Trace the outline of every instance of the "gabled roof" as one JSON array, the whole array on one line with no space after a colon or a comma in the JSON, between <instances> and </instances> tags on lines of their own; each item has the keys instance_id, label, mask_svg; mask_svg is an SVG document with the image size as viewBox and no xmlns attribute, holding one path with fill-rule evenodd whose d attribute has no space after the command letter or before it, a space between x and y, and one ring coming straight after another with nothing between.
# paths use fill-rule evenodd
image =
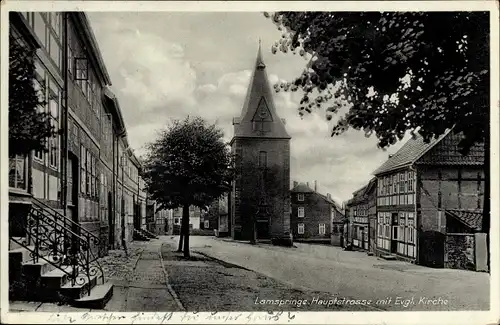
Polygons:
<instances>
[{"instance_id":1,"label":"gabled roof","mask_svg":"<svg viewBox=\"0 0 500 325\"><path fill-rule=\"evenodd\" d=\"M353 193L353 198L349 199L347 203L349 205L351 204L360 202L368 198L369 193L376 187L377 182L376 177L373 177L366 185L359 189L354 192Z\"/></svg>"},{"instance_id":2,"label":"gabled roof","mask_svg":"<svg viewBox=\"0 0 500 325\"><path fill-rule=\"evenodd\" d=\"M291 189L291 193L314 193L316 194L329 203L335 206L336 209L341 213L342 209L340 205L331 198L327 196L315 191L309 187L304 183L299 183L299 184Z\"/></svg>"},{"instance_id":3,"label":"gabled roof","mask_svg":"<svg viewBox=\"0 0 500 325\"><path fill-rule=\"evenodd\" d=\"M479 231L482 227L482 223L483 213L481 210L473 210L451 209L446 209L446 213L454 218L469 228L473 230Z\"/></svg>"},{"instance_id":4,"label":"gabled roof","mask_svg":"<svg viewBox=\"0 0 500 325\"><path fill-rule=\"evenodd\" d=\"M290 135L287 133L284 122L277 114L273 98L273 92L270 86L262 56L260 44L259 42L259 49L252 77L250 81L240 118L233 118L234 132L234 137L257 138L268 138L291 139Z\"/></svg>"},{"instance_id":5,"label":"gabled roof","mask_svg":"<svg viewBox=\"0 0 500 325\"><path fill-rule=\"evenodd\" d=\"M291 192L296 193L314 193L314 190L309 187L304 183L299 183L299 184L291 189Z\"/></svg>"},{"instance_id":6,"label":"gabled roof","mask_svg":"<svg viewBox=\"0 0 500 325\"><path fill-rule=\"evenodd\" d=\"M338 212L342 213L342 209L340 205L332 199L327 196L324 195L320 193L316 192L316 193L326 201L334 206L338 211Z\"/></svg>"},{"instance_id":7,"label":"gabled roof","mask_svg":"<svg viewBox=\"0 0 500 325\"><path fill-rule=\"evenodd\" d=\"M484 144L476 144L471 147L467 155L462 155L459 150L459 142L463 139L463 135L450 133L439 142L417 161L418 164L439 165L444 165L448 166L452 165L471 166L482 166L484 163L484 154L485 156Z\"/></svg>"},{"instance_id":8,"label":"gabled roof","mask_svg":"<svg viewBox=\"0 0 500 325\"><path fill-rule=\"evenodd\" d=\"M392 157L387 160L378 168L373 172L373 175L378 175L384 173L413 164L416 161L432 148L435 144L442 140L450 131L448 131L436 139L436 138L431 139L429 143L425 143L422 137L420 136L413 137L408 140Z\"/></svg>"}]
</instances>

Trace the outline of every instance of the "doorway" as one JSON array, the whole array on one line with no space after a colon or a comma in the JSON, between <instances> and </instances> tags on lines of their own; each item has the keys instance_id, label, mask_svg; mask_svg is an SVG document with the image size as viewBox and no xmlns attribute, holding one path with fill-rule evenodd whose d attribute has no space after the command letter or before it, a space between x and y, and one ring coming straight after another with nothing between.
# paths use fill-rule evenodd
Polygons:
<instances>
[{"instance_id":1,"label":"doorway","mask_svg":"<svg viewBox=\"0 0 500 325\"><path fill-rule=\"evenodd\" d=\"M392 213L392 221L391 226L392 224L391 248L391 253L395 254L397 253L398 243L398 213Z\"/></svg>"},{"instance_id":2,"label":"doorway","mask_svg":"<svg viewBox=\"0 0 500 325\"><path fill-rule=\"evenodd\" d=\"M257 239L268 239L270 238L269 231L269 218L265 216L261 216L257 218L256 223L256 231Z\"/></svg>"},{"instance_id":3,"label":"doorway","mask_svg":"<svg viewBox=\"0 0 500 325\"><path fill-rule=\"evenodd\" d=\"M141 221L140 208L139 204L135 203L136 202L136 198L135 195L133 199L134 204L133 219L134 229L141 229Z\"/></svg>"}]
</instances>

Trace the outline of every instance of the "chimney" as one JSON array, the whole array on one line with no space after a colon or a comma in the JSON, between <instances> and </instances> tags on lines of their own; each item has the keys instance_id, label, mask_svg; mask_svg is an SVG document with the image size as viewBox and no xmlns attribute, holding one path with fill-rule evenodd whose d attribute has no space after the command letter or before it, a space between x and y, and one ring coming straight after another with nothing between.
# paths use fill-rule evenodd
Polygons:
<instances>
[{"instance_id":1,"label":"chimney","mask_svg":"<svg viewBox=\"0 0 500 325\"><path fill-rule=\"evenodd\" d=\"M329 193L327 193L327 198L331 200L331 194Z\"/></svg>"},{"instance_id":2,"label":"chimney","mask_svg":"<svg viewBox=\"0 0 500 325\"><path fill-rule=\"evenodd\" d=\"M393 157L393 154L389 154L388 157L389 159Z\"/></svg>"},{"instance_id":3,"label":"chimney","mask_svg":"<svg viewBox=\"0 0 500 325\"><path fill-rule=\"evenodd\" d=\"M297 181L293 181L293 188L295 188L298 184L298 182Z\"/></svg>"},{"instance_id":4,"label":"chimney","mask_svg":"<svg viewBox=\"0 0 500 325\"><path fill-rule=\"evenodd\" d=\"M317 189L317 182L315 179L314 184L314 190L316 193Z\"/></svg>"}]
</instances>

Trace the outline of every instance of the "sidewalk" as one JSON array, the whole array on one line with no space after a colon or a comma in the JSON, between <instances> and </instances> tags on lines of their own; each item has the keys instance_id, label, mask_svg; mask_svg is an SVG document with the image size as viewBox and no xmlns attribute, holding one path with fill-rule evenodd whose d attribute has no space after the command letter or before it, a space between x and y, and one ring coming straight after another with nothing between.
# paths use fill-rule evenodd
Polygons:
<instances>
[{"instance_id":1,"label":"sidewalk","mask_svg":"<svg viewBox=\"0 0 500 325\"><path fill-rule=\"evenodd\" d=\"M128 245L128 258L122 250L113 250L100 260L106 279L114 284L113 295L104 310L93 310L77 308L66 305L58 305L54 303L29 302L21 301L10 301L9 306L10 311L18 312L22 311L51 312L73 312L104 311L126 312L139 311L178 311L183 310L170 293L165 272L162 264L160 250L162 244L161 240L152 240L147 242L135 241Z\"/></svg>"},{"instance_id":2,"label":"sidewalk","mask_svg":"<svg viewBox=\"0 0 500 325\"><path fill-rule=\"evenodd\" d=\"M175 251L177 246L174 239L163 237L164 242L161 250L165 267L168 273L169 282L187 311L266 311L351 311L355 310L364 311L374 311L364 306L346 306L330 303L335 297L322 292L304 291L291 287L253 271L231 264L222 261L192 250L190 260L184 259L182 254Z\"/></svg>"},{"instance_id":3,"label":"sidewalk","mask_svg":"<svg viewBox=\"0 0 500 325\"><path fill-rule=\"evenodd\" d=\"M114 293L112 298L105 307L105 311L119 311L124 312L141 311L145 312L154 311L181 311L182 309L176 301L169 290L166 274L162 264L160 251L162 244L162 240L155 239L145 242L133 242L130 249L131 254L124 264L123 255L120 259L116 260L111 257L108 262L109 278L114 284Z\"/></svg>"}]
</instances>

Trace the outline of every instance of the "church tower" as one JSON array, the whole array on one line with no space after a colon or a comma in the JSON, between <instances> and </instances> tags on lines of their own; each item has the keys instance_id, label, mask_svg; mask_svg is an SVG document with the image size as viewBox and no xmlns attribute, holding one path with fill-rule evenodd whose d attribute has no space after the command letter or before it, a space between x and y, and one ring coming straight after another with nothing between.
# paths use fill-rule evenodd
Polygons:
<instances>
[{"instance_id":1,"label":"church tower","mask_svg":"<svg viewBox=\"0 0 500 325\"><path fill-rule=\"evenodd\" d=\"M231 235L234 239L251 240L255 231L257 239L271 239L276 242L289 239L290 230L290 196L289 192L290 174L290 137L285 128L285 120L280 118L277 114L273 99L273 91L270 86L263 60L259 40L259 47L256 62L240 117L233 118L234 136L231 142L232 151L235 156L236 175L231 194Z\"/></svg>"}]
</instances>

